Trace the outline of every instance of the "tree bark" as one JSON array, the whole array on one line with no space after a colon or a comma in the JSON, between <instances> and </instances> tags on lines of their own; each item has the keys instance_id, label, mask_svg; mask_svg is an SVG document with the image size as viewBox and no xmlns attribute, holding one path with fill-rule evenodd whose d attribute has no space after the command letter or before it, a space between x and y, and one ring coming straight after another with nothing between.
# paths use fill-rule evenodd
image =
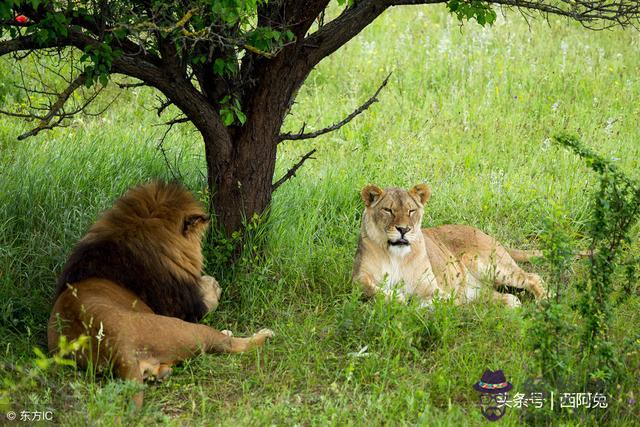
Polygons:
<instances>
[{"instance_id":1,"label":"tree bark","mask_svg":"<svg viewBox=\"0 0 640 427\"><path fill-rule=\"evenodd\" d=\"M235 231L242 229L243 221L250 220L255 213L262 214L271 201L272 181L275 168L277 145L279 141L279 133L284 117L283 110L267 100L270 90L262 91L254 91L247 109L247 120L245 124L227 129L228 137L232 138L230 151L227 157L217 149L218 135L204 135L204 139L208 173L208 182L211 192L211 202L218 225L222 227L228 235Z\"/></svg>"},{"instance_id":2,"label":"tree bark","mask_svg":"<svg viewBox=\"0 0 640 427\"><path fill-rule=\"evenodd\" d=\"M208 172L208 183L211 190L211 202L219 226L223 227L228 236L235 231L242 229L243 221L251 219L254 214L262 214L271 202L277 149L280 139L280 130L295 93L306 79L312 67L304 63L297 63L288 56L300 46L291 46L276 58L269 60L260 60L253 64L255 80L255 84L246 89L242 103L247 119L244 125L227 127L227 137L231 138L231 148L229 156L220 155L216 148L216 135L203 133L204 138Z\"/></svg>"},{"instance_id":3,"label":"tree bark","mask_svg":"<svg viewBox=\"0 0 640 427\"><path fill-rule=\"evenodd\" d=\"M211 202L217 223L229 236L233 232L241 229L245 219L251 219L254 213L262 213L270 203L272 179L275 167L277 139L275 135L258 134L248 129L236 140L230 158L222 159L216 156L213 147L215 141L208 135L204 135L208 174L208 183L211 190ZM255 123L248 125L253 128Z\"/></svg>"}]
</instances>

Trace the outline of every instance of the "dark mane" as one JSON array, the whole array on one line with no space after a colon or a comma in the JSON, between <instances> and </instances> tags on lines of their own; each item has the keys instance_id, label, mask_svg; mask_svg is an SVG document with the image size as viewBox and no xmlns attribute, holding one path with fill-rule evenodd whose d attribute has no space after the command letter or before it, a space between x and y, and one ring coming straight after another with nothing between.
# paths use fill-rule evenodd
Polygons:
<instances>
[{"instance_id":1,"label":"dark mane","mask_svg":"<svg viewBox=\"0 0 640 427\"><path fill-rule=\"evenodd\" d=\"M202 211L201 207L187 190L175 184L151 183L131 190L120 199L92 226L87 235L74 247L57 282L56 298L67 289L67 284L73 284L91 278L106 279L132 291L157 314L175 317L192 322L199 321L207 312L198 282L201 275L202 258L199 240L189 241L180 237L184 215Z\"/></svg>"},{"instance_id":2,"label":"dark mane","mask_svg":"<svg viewBox=\"0 0 640 427\"><path fill-rule=\"evenodd\" d=\"M195 322L199 321L207 312L200 289L196 283L187 283L179 278L169 276L161 277L156 270L167 268L157 264L160 260L140 260L126 246L110 241L99 241L91 243L80 242L73 250L58 280L56 298L67 288L67 284L73 284L89 278L100 278L112 281L130 290L138 296L157 314L180 318L186 321Z\"/></svg>"}]
</instances>

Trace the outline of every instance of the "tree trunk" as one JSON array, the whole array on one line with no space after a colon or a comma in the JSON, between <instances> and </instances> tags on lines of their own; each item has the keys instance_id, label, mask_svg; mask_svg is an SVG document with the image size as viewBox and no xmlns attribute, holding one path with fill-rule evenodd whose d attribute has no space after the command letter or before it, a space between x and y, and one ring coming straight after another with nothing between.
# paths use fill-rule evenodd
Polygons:
<instances>
[{"instance_id":1,"label":"tree trunk","mask_svg":"<svg viewBox=\"0 0 640 427\"><path fill-rule=\"evenodd\" d=\"M229 237L234 231L242 229L243 221L251 219L255 213L262 214L271 202L272 187L280 130L294 94L306 78L312 68L306 64L299 64L295 67L293 62L282 55L269 61L263 60L254 66L255 75L259 76L254 85L247 89L242 102L247 119L244 125L232 126L226 129L224 135L219 135L219 129L209 132L206 125L198 129L203 133L207 163L208 182L211 193L211 202L218 226L222 227ZM224 149L224 144L217 144L222 138L230 140L230 150L220 152L220 148Z\"/></svg>"},{"instance_id":2,"label":"tree trunk","mask_svg":"<svg viewBox=\"0 0 640 427\"><path fill-rule=\"evenodd\" d=\"M282 119L276 115L271 117L268 111L256 111L243 126L235 129L232 149L229 158L218 156L214 147L216 135L203 134L205 146L211 202L218 226L223 228L228 236L233 232L241 229L245 219L250 220L255 213L262 214L271 201L273 175L275 167L278 133Z\"/></svg>"}]
</instances>

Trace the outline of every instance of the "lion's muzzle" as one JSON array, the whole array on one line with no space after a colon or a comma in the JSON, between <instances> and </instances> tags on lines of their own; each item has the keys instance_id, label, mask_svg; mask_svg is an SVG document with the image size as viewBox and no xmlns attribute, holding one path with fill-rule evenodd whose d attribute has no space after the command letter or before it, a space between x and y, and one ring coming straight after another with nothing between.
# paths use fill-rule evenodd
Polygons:
<instances>
[{"instance_id":1,"label":"lion's muzzle","mask_svg":"<svg viewBox=\"0 0 640 427\"><path fill-rule=\"evenodd\" d=\"M410 230L411 232L411 227L403 227L395 226L395 231L399 234L399 238L390 238L387 243L391 246L405 246L410 244L409 240L405 237Z\"/></svg>"}]
</instances>

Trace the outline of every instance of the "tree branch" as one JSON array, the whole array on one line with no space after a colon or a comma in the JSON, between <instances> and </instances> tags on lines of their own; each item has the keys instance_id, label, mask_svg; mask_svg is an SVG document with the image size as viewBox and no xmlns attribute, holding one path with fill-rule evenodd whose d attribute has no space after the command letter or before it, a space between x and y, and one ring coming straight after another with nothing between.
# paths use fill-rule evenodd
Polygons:
<instances>
[{"instance_id":1,"label":"tree branch","mask_svg":"<svg viewBox=\"0 0 640 427\"><path fill-rule=\"evenodd\" d=\"M629 25L638 27L640 15L640 3L636 0L559 0L554 2L547 0L486 0L488 4L504 6L508 8L526 9L568 17L573 19L592 29L601 29L610 27L617 24L623 26ZM433 4L447 2L440 0L387 0L388 6ZM591 26L595 21L600 26Z\"/></svg>"},{"instance_id":2,"label":"tree branch","mask_svg":"<svg viewBox=\"0 0 640 427\"><path fill-rule=\"evenodd\" d=\"M299 61L304 62L306 66L310 69L318 63L325 57L336 51L340 47L356 35L376 18L389 6L388 1L382 0L364 0L355 3L355 6L346 8L340 15L301 41L303 54L299 56ZM436 0L440 2L445 0Z\"/></svg>"},{"instance_id":3,"label":"tree branch","mask_svg":"<svg viewBox=\"0 0 640 427\"><path fill-rule=\"evenodd\" d=\"M314 159L312 156L317 150L314 148L303 156L301 158L295 165L288 170L286 174L272 185L272 191L274 191L285 182L291 178L294 177L297 171L303 164L307 159Z\"/></svg>"},{"instance_id":4,"label":"tree branch","mask_svg":"<svg viewBox=\"0 0 640 427\"><path fill-rule=\"evenodd\" d=\"M316 137L336 130L344 126L357 116L369 108L373 103L378 102L378 96L382 89L386 86L391 75L390 72L378 88L372 97L371 97L364 103L342 120L332 125L316 131L307 133L303 133L304 129L304 125L300 133L295 134L287 133L279 135L279 141L290 140L296 140L311 139Z\"/></svg>"},{"instance_id":5,"label":"tree branch","mask_svg":"<svg viewBox=\"0 0 640 427\"><path fill-rule=\"evenodd\" d=\"M299 61L305 62L308 67L313 67L325 57L331 54L355 36L388 8L393 6L437 4L446 3L446 0L362 0L347 8L336 18L321 27L302 41L303 54L299 56ZM568 17L577 20L589 28L595 29L606 28L617 24L623 26L630 25L638 28L640 21L640 3L636 0L560 0L556 1L542 0L487 0L488 4L514 8L531 10Z\"/></svg>"},{"instance_id":6,"label":"tree branch","mask_svg":"<svg viewBox=\"0 0 640 427\"><path fill-rule=\"evenodd\" d=\"M51 129L61 124L64 119L72 116L83 110L88 104L87 102L86 104L72 113L60 112L71 95L81 86L86 82L86 75L83 73L77 76L57 97L56 101L51 106L47 114L40 118L40 123L33 129L17 137L18 140L26 139L27 137L34 136L46 129ZM51 123L52 119L57 116L58 118L55 123ZM31 118L38 118L34 114ZM94 99L92 97L89 102Z\"/></svg>"},{"instance_id":7,"label":"tree branch","mask_svg":"<svg viewBox=\"0 0 640 427\"><path fill-rule=\"evenodd\" d=\"M116 85L121 89L129 89L142 87L149 86L145 82L127 83L116 82Z\"/></svg>"},{"instance_id":8,"label":"tree branch","mask_svg":"<svg viewBox=\"0 0 640 427\"><path fill-rule=\"evenodd\" d=\"M230 139L224 136L228 134L217 111L206 99L190 82L184 80L176 81L170 78L160 66L155 64L161 61L154 55L149 55L142 52L136 54L130 54L126 53L113 59L111 72L125 75L136 78L159 90L170 99L193 121L195 126L203 133L219 135L215 140L216 152L221 156L229 156L232 148ZM94 38L74 30L70 30L67 38L60 37L43 44L32 36L26 36L15 39L0 42L0 56L18 51L53 48L72 47L82 50L89 46L99 46L101 42Z\"/></svg>"},{"instance_id":9,"label":"tree branch","mask_svg":"<svg viewBox=\"0 0 640 427\"><path fill-rule=\"evenodd\" d=\"M34 36L25 36L0 42L0 56L7 54L21 51L48 48L60 48L69 45L69 41L62 39L50 40L48 43L44 44L35 40Z\"/></svg>"}]
</instances>

